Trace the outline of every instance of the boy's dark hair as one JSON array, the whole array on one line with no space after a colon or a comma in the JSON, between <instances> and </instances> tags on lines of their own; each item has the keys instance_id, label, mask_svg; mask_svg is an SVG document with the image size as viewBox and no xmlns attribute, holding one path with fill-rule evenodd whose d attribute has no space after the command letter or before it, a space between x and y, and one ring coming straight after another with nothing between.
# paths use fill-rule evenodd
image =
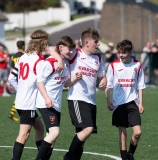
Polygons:
<instances>
[{"instance_id":1,"label":"boy's dark hair","mask_svg":"<svg viewBox=\"0 0 158 160\"><path fill-rule=\"evenodd\" d=\"M68 36L64 36L62 37L61 37L58 41L56 45L56 50L59 54L60 53L59 46L61 45L66 46L71 50L76 48L76 46L73 40Z\"/></svg>"},{"instance_id":2,"label":"boy's dark hair","mask_svg":"<svg viewBox=\"0 0 158 160\"><path fill-rule=\"evenodd\" d=\"M18 49L23 49L24 45L25 47L25 42L21 40L19 40L18 42L17 40L17 45Z\"/></svg>"},{"instance_id":3,"label":"boy's dark hair","mask_svg":"<svg viewBox=\"0 0 158 160\"><path fill-rule=\"evenodd\" d=\"M85 43L85 41L87 38L91 38L96 40L96 39L100 38L100 36L97 30L91 28L87 28L89 29L84 30L81 35L82 45L86 44Z\"/></svg>"},{"instance_id":4,"label":"boy's dark hair","mask_svg":"<svg viewBox=\"0 0 158 160\"><path fill-rule=\"evenodd\" d=\"M117 44L117 50L121 50L123 52L130 52L134 49L133 48L132 42L126 39L122 41Z\"/></svg>"}]
</instances>

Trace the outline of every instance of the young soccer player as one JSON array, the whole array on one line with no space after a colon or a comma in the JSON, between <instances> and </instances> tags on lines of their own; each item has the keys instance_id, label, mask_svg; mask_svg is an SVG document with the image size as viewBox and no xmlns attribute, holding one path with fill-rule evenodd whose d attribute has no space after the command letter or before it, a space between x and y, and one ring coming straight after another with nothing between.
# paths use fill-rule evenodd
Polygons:
<instances>
[{"instance_id":1,"label":"young soccer player","mask_svg":"<svg viewBox=\"0 0 158 160\"><path fill-rule=\"evenodd\" d=\"M117 48L119 57L119 59L115 61L110 63L106 76L107 76L107 83L106 94L108 109L113 112L112 119L112 125L118 127L119 135L119 146L122 159L123 160L134 160L133 153L134 155L139 140L141 135L141 119L140 114L143 113L144 109L142 99L142 91L145 87L144 75L142 66L140 62L138 60L131 58L133 46L132 47L132 42L128 40L123 40L117 44ZM133 131L133 134L130 142L130 146L128 152L127 151L126 143L127 137L127 133L125 128L132 127ZM113 93L112 102L110 99L110 90L113 89Z\"/></svg>"},{"instance_id":2,"label":"young soccer player","mask_svg":"<svg viewBox=\"0 0 158 160\"><path fill-rule=\"evenodd\" d=\"M16 46L17 44L18 52L16 54L11 57L11 67L10 72L13 70L16 63L20 57L24 54L25 46L25 42L23 40L19 40L18 42L17 40ZM15 116L16 110L15 105L15 101L14 101L12 106L11 109L10 113L8 117L14 121L18 121L20 120L16 117Z\"/></svg>"},{"instance_id":3,"label":"young soccer player","mask_svg":"<svg viewBox=\"0 0 158 160\"><path fill-rule=\"evenodd\" d=\"M80 73L76 73L75 76L70 79L69 68L69 64L68 60L70 57L73 51L71 50L75 49L75 45L73 41L70 37L66 36L62 36L58 41L56 45L56 50L59 54L63 60L64 65L64 69L61 75L59 72L55 72L55 70L57 66L57 60L51 56L47 58L42 67L41 68L41 73L38 78L37 81L37 85L40 92L38 92L37 99L36 107L39 108L41 114L47 130L47 134L42 143L40 149L36 158L36 160L49 160L51 156L54 144L59 134L59 128L60 122L61 112L62 94L64 85L68 86L71 85L77 81L77 80L82 78L82 76Z\"/></svg>"},{"instance_id":4,"label":"young soccer player","mask_svg":"<svg viewBox=\"0 0 158 160\"><path fill-rule=\"evenodd\" d=\"M27 53L20 57L11 73L9 77L9 81L11 84L16 90L16 104L15 108L16 108L20 118L20 127L19 134L16 140L14 145L13 150L12 160L20 160L21 158L24 146L29 136L32 126L34 127L35 131L35 139L38 150L40 146L44 136L44 128L42 123L36 112L36 106L35 108L37 92L38 91L36 86L37 76L40 71L40 67L44 61L42 53L46 49L47 43L48 35L45 31L41 30L35 30L31 35L31 39L28 45L26 52ZM18 78L18 83L17 81Z\"/></svg>"},{"instance_id":5,"label":"young soccer player","mask_svg":"<svg viewBox=\"0 0 158 160\"><path fill-rule=\"evenodd\" d=\"M106 85L106 81L104 65L102 58L97 54L95 54L98 48L99 44L99 34L97 30L90 28L88 28L82 32L81 38L82 42L82 49L76 49L73 53L70 60L69 59L71 76L75 76L76 72L81 72L83 78L72 85L71 85L68 91L68 97L67 95L68 105L69 111L72 123L75 127L76 129L76 133L73 139L69 148L69 151L65 154L64 159L65 160L80 160L83 152L83 146L88 137L93 133L97 133L96 122L96 85L97 77L99 77L101 81L100 80L99 88L104 90Z\"/></svg>"}]
</instances>

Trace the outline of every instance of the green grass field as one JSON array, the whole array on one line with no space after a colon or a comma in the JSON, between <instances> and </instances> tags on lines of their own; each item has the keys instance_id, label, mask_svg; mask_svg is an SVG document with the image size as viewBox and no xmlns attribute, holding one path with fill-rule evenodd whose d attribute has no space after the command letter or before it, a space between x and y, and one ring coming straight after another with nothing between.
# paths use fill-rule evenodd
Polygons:
<instances>
[{"instance_id":1,"label":"green grass field","mask_svg":"<svg viewBox=\"0 0 158 160\"><path fill-rule=\"evenodd\" d=\"M136 151L135 156L135 160L158 160L158 144L157 146L158 138L158 125L157 127L158 119L158 88L148 88L144 90L144 103L145 111L142 117L142 131L143 133ZM97 107L98 109L97 118L98 134L95 134L90 137L85 144L84 152L89 152L93 153L106 154L115 156L120 157L118 146L118 133L117 128L111 125L111 112L108 111L105 99L104 92L100 90L97 94ZM12 148L2 146L13 146L15 140L17 136L19 128L19 122L14 122L8 118L8 116L12 103L15 97L13 94L11 97L0 97L0 156L0 160L10 160L12 153ZM53 160L62 160L65 151L61 151L62 149L67 150L74 134L74 128L71 123L70 120L67 107L66 96L67 92L63 92L63 101L61 123L60 135L55 144L55 149L60 149L60 151L55 150L51 158ZM27 142L26 147L35 147L32 149L25 148L21 160L34 160L36 156L37 152L36 146L34 142L34 130L32 129L30 137ZM112 158L96 155L83 153L82 160L112 160ZM129 132L128 137L128 142L130 141L131 129L128 129Z\"/></svg>"}]
</instances>

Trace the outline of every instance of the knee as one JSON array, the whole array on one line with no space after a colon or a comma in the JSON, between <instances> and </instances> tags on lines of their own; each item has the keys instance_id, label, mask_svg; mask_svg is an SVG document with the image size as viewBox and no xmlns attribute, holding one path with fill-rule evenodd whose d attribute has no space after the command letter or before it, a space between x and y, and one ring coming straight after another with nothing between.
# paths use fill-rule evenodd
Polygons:
<instances>
[{"instance_id":1,"label":"knee","mask_svg":"<svg viewBox=\"0 0 158 160\"><path fill-rule=\"evenodd\" d=\"M19 134L18 137L18 141L19 141L23 144L26 142L30 135L29 131L28 133Z\"/></svg>"},{"instance_id":2,"label":"knee","mask_svg":"<svg viewBox=\"0 0 158 160\"><path fill-rule=\"evenodd\" d=\"M139 131L134 132L134 136L135 138L139 138L140 137L142 133L140 129Z\"/></svg>"}]
</instances>

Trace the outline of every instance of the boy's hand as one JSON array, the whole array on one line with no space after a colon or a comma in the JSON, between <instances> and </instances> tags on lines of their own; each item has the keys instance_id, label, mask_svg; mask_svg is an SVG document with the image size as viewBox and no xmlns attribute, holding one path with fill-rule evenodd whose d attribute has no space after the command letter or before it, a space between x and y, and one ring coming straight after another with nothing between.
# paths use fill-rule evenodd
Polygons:
<instances>
[{"instance_id":1,"label":"boy's hand","mask_svg":"<svg viewBox=\"0 0 158 160\"><path fill-rule=\"evenodd\" d=\"M109 101L107 102L108 108L111 112L114 108L114 107L111 101Z\"/></svg>"},{"instance_id":2,"label":"boy's hand","mask_svg":"<svg viewBox=\"0 0 158 160\"><path fill-rule=\"evenodd\" d=\"M102 78L99 84L99 89L105 90L106 88L107 80L105 76L103 77Z\"/></svg>"},{"instance_id":3,"label":"boy's hand","mask_svg":"<svg viewBox=\"0 0 158 160\"><path fill-rule=\"evenodd\" d=\"M144 111L144 109L143 105L139 105L138 108L139 106L139 112L141 115Z\"/></svg>"},{"instance_id":4,"label":"boy's hand","mask_svg":"<svg viewBox=\"0 0 158 160\"><path fill-rule=\"evenodd\" d=\"M45 104L47 108L51 108L54 104L52 100L48 97L45 99Z\"/></svg>"},{"instance_id":5,"label":"boy's hand","mask_svg":"<svg viewBox=\"0 0 158 160\"><path fill-rule=\"evenodd\" d=\"M82 74L79 72L78 72L75 74L77 79L79 80L82 79Z\"/></svg>"}]
</instances>

